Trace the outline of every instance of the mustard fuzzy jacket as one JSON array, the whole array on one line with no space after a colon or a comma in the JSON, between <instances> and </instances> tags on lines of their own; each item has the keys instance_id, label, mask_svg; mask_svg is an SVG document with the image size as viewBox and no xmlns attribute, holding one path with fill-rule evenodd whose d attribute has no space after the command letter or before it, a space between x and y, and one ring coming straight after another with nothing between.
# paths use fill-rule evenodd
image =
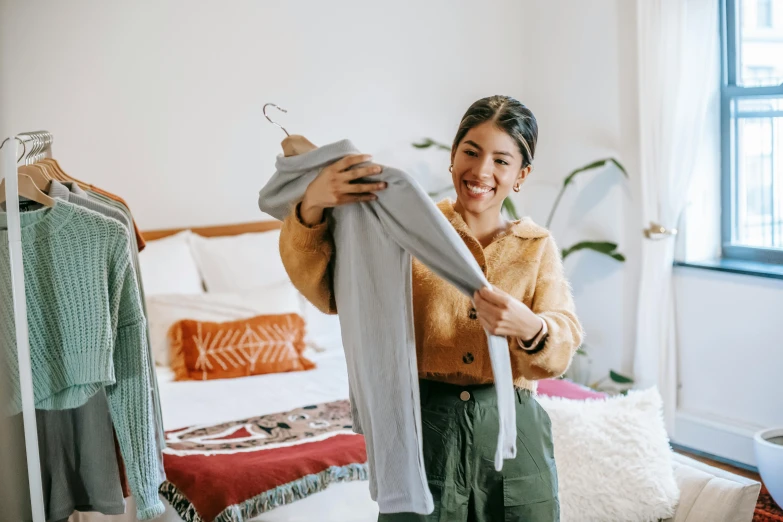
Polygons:
<instances>
[{"instance_id":1,"label":"mustard fuzzy jacket","mask_svg":"<svg viewBox=\"0 0 783 522\"><path fill-rule=\"evenodd\" d=\"M508 232L496 236L486 248L482 247L459 214L454 209L454 203L447 199L437 205L464 240L491 284L519 299L546 322L548 335L544 348L533 354L525 353L514 338L508 339L515 387L535 390L535 380L560 376L567 370L573 355L582 342L583 330L576 316L571 287L564 275L559 249L548 231L527 218L515 222ZM471 300L414 259L412 264L414 316L419 377L463 385L493 383L486 334L476 316ZM308 300L325 313L337 314L329 266L334 250L334 245L326 222L309 228L300 222L295 211L283 223L280 239L280 251L283 263L294 285Z\"/></svg>"}]
</instances>

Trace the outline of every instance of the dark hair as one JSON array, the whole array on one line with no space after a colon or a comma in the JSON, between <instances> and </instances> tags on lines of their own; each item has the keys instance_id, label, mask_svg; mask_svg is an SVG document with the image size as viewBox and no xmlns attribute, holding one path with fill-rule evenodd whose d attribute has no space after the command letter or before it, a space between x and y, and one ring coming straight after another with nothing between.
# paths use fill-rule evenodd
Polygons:
<instances>
[{"instance_id":1,"label":"dark hair","mask_svg":"<svg viewBox=\"0 0 783 522\"><path fill-rule=\"evenodd\" d=\"M538 131L537 122L533 114L527 107L517 100L508 96L496 95L478 100L471 105L462 118L452 148L452 157L460 143L464 138L470 129L487 122L492 122L516 141L523 159L522 168L526 167L532 163L535 152Z\"/></svg>"}]
</instances>

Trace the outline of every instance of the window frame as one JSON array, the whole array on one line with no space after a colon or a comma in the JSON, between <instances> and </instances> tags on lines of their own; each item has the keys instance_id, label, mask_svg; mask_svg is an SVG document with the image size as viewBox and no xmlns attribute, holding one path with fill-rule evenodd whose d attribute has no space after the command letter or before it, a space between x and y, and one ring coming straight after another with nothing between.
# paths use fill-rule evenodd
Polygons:
<instances>
[{"instance_id":1,"label":"window frame","mask_svg":"<svg viewBox=\"0 0 783 522\"><path fill-rule=\"evenodd\" d=\"M768 22L763 25L760 23L761 21L760 9L762 0L757 0L757 7L756 24L758 28L763 29L771 28L774 21L774 12L773 7L772 0L763 0L766 4L767 11L765 13L765 20Z\"/></svg>"},{"instance_id":2,"label":"window frame","mask_svg":"<svg viewBox=\"0 0 783 522\"><path fill-rule=\"evenodd\" d=\"M739 46L738 8L740 0L721 0L721 180L721 255L723 259L758 262L768 264L783 265L783 249L743 246L732 244L732 230L735 220L736 204L736 194L733 188L734 182L733 163L736 159L733 153L731 111L732 102L736 100L767 95L778 95L783 97L783 83L777 86L755 87L737 86Z\"/></svg>"}]
</instances>

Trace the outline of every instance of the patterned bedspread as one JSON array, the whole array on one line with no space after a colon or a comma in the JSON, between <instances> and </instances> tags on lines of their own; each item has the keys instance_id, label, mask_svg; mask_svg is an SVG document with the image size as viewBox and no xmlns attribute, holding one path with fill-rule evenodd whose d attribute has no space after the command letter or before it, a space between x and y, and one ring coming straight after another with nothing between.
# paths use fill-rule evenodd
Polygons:
<instances>
[{"instance_id":1,"label":"patterned bedspread","mask_svg":"<svg viewBox=\"0 0 783 522\"><path fill-rule=\"evenodd\" d=\"M240 522L325 489L334 482L368 479L367 462L364 438L352 432L349 401L336 401L297 409L292 411L206 426L195 426L167 432L167 448L164 452L164 465L168 480L161 485L160 492L186 522Z\"/></svg>"}]
</instances>

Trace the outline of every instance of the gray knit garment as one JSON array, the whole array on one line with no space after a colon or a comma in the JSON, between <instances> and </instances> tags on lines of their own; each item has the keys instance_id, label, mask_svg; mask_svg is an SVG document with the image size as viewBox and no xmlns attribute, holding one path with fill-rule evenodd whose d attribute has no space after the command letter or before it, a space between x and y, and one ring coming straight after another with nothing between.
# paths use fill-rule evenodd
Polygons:
<instances>
[{"instance_id":1,"label":"gray knit garment","mask_svg":"<svg viewBox=\"0 0 783 522\"><path fill-rule=\"evenodd\" d=\"M83 405L77 408L61 410L36 410L37 428L46 521L66 520L75 510L83 512L95 511L107 515L123 515L126 511L119 476L119 469L115 451L114 435L105 390L100 390ZM12 520L31 520L29 491L22 487L16 498L5 500L16 504L15 508L26 515ZM19 460L18 468L23 476L18 477L19 484L27 484L26 454L23 450L10 457ZM13 429L18 430L21 439L24 427L22 414L9 418ZM0 506L6 507L0 493Z\"/></svg>"},{"instance_id":2,"label":"gray knit garment","mask_svg":"<svg viewBox=\"0 0 783 522\"><path fill-rule=\"evenodd\" d=\"M426 477L422 453L422 435L412 298L411 255L470 298L477 289L490 285L462 239L420 186L407 173L386 166L382 173L367 180L387 182L389 188L379 192L377 201L335 207L327 216L335 243L334 290L347 362L355 432L365 434L372 498L378 502L381 513L411 512L428 515L435 508ZM259 203L261 210L281 220L287 216L321 169L347 155L360 153L349 140L343 140L297 156L276 158L276 172L260 192ZM516 427L513 386L507 338L488 335L488 344L498 398L500 426L495 461L496 469L501 470L503 459L515 458L516 452Z\"/></svg>"},{"instance_id":3,"label":"gray knit garment","mask_svg":"<svg viewBox=\"0 0 783 522\"><path fill-rule=\"evenodd\" d=\"M148 323L145 325L145 335L148 353L149 369L151 387L150 391L152 396L158 451L158 465L161 484L166 478L161 451L166 447L158 385L157 375L155 371L151 348L149 329ZM133 220L130 210L124 205L102 194L91 191L85 193L75 182L67 185L72 194L88 196L92 200L96 201L120 212L124 217L119 221L128 227L131 237L135 236ZM139 291L144 315L148 317L144 287L142 281L138 257L139 253L137 248L131 248L131 260L139 287Z\"/></svg>"}]
</instances>

